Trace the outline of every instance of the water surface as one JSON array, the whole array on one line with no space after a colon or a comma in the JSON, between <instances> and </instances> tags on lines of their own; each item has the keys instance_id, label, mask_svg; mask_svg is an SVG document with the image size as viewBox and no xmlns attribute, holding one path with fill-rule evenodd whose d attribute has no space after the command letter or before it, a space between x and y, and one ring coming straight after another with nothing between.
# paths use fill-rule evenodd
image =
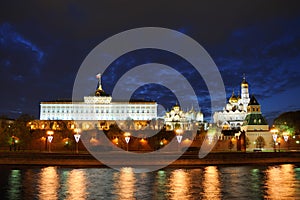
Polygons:
<instances>
[{"instance_id":1,"label":"water surface","mask_svg":"<svg viewBox=\"0 0 300 200\"><path fill-rule=\"evenodd\" d=\"M133 168L123 168L119 171L108 168L89 168L77 169L52 167L28 168L0 167L1 178L0 187L1 199L9 199L13 200L22 199L38 199L45 200L68 199L72 200L81 199L119 199L121 200L132 199L211 199L215 200L222 199L300 199L300 166L289 164L282 165L258 166L209 166L193 169L164 169L152 172L142 173L134 173Z\"/></svg>"}]
</instances>

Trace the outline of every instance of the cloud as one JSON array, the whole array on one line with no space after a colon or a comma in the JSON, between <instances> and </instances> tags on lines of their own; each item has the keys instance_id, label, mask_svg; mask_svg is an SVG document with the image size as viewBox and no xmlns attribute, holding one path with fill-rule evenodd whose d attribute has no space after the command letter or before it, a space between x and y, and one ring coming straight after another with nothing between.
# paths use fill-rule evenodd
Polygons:
<instances>
[{"instance_id":1,"label":"cloud","mask_svg":"<svg viewBox=\"0 0 300 200\"><path fill-rule=\"evenodd\" d=\"M2 48L8 48L12 50L15 50L15 48L21 49L24 51L30 50L35 56L37 60L37 61L41 62L44 56L44 52L29 40L16 31L14 29L12 25L8 23L4 23L0 25L0 40Z\"/></svg>"},{"instance_id":2,"label":"cloud","mask_svg":"<svg viewBox=\"0 0 300 200\"><path fill-rule=\"evenodd\" d=\"M7 68L9 66L12 71L11 71L14 75L18 71L24 70L20 73L27 74L32 73L36 75L40 75L40 68L42 65L44 60L45 52L42 50L35 44L25 37L20 33L15 30L13 24L7 23L0 24L0 52L2 52L2 55L0 59L1 68ZM19 67L22 66L22 68Z\"/></svg>"},{"instance_id":3,"label":"cloud","mask_svg":"<svg viewBox=\"0 0 300 200\"><path fill-rule=\"evenodd\" d=\"M294 18L293 20L275 19L250 26L237 29L232 31L232 33L225 43L221 44L218 48L218 55L215 55L216 59L215 60L224 78L226 87L231 89L236 87L240 83L242 74L245 72L253 93L257 94L262 98L270 97L275 93L279 93L289 88L299 87L300 79L300 71L298 67L294 67L299 64L300 42L300 30L293 26L300 23L300 18Z\"/></svg>"}]
</instances>

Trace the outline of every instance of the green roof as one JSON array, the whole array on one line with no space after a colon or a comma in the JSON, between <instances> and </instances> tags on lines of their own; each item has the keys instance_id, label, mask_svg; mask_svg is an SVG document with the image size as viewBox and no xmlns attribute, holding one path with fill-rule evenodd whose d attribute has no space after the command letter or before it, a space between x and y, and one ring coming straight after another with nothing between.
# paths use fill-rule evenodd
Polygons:
<instances>
[{"instance_id":1,"label":"green roof","mask_svg":"<svg viewBox=\"0 0 300 200\"><path fill-rule=\"evenodd\" d=\"M268 125L267 121L265 119L262 115L263 114L256 114L250 113L252 114L248 114L245 119L243 125Z\"/></svg>"}]
</instances>

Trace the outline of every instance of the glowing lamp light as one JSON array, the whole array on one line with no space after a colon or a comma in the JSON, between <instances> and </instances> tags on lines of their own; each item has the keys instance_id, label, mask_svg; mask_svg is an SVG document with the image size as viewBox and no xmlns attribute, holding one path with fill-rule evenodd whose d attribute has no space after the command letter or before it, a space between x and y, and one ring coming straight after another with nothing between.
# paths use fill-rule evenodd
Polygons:
<instances>
[{"instance_id":1,"label":"glowing lamp light","mask_svg":"<svg viewBox=\"0 0 300 200\"><path fill-rule=\"evenodd\" d=\"M289 136L288 132L283 132L283 137L285 142L287 142L289 138Z\"/></svg>"},{"instance_id":2,"label":"glowing lamp light","mask_svg":"<svg viewBox=\"0 0 300 200\"><path fill-rule=\"evenodd\" d=\"M277 138L277 134L273 134L273 136L272 134L274 142L276 142Z\"/></svg>"},{"instance_id":3,"label":"glowing lamp light","mask_svg":"<svg viewBox=\"0 0 300 200\"><path fill-rule=\"evenodd\" d=\"M177 141L179 143L181 143L182 139L182 135L176 135Z\"/></svg>"},{"instance_id":4,"label":"glowing lamp light","mask_svg":"<svg viewBox=\"0 0 300 200\"><path fill-rule=\"evenodd\" d=\"M125 140L127 144L129 143L130 139L131 138L127 136L126 138L125 136Z\"/></svg>"},{"instance_id":5,"label":"glowing lamp light","mask_svg":"<svg viewBox=\"0 0 300 200\"><path fill-rule=\"evenodd\" d=\"M128 132L124 133L126 143L128 144L130 140L130 135L132 135Z\"/></svg>"},{"instance_id":6,"label":"glowing lamp light","mask_svg":"<svg viewBox=\"0 0 300 200\"><path fill-rule=\"evenodd\" d=\"M272 129L271 130L272 134L273 133L272 137L273 135L273 139L275 143L277 139L278 134L277 136L278 130L275 128L274 128Z\"/></svg>"},{"instance_id":7,"label":"glowing lamp light","mask_svg":"<svg viewBox=\"0 0 300 200\"><path fill-rule=\"evenodd\" d=\"M176 134L182 134L183 130L181 129L177 129L175 130Z\"/></svg>"},{"instance_id":8,"label":"glowing lamp light","mask_svg":"<svg viewBox=\"0 0 300 200\"><path fill-rule=\"evenodd\" d=\"M75 134L74 137L76 142L78 143L80 139L80 134Z\"/></svg>"},{"instance_id":9,"label":"glowing lamp light","mask_svg":"<svg viewBox=\"0 0 300 200\"><path fill-rule=\"evenodd\" d=\"M47 136L48 139L48 142L51 143L53 139L53 137L54 131L49 130L50 131L47 131L48 138Z\"/></svg>"},{"instance_id":10,"label":"glowing lamp light","mask_svg":"<svg viewBox=\"0 0 300 200\"><path fill-rule=\"evenodd\" d=\"M111 141L113 141L113 143L118 144L118 137L117 137Z\"/></svg>"},{"instance_id":11,"label":"glowing lamp light","mask_svg":"<svg viewBox=\"0 0 300 200\"><path fill-rule=\"evenodd\" d=\"M127 142L127 152L128 150L128 144L130 140L130 135L132 135L128 132L126 132L124 133L126 144Z\"/></svg>"},{"instance_id":12,"label":"glowing lamp light","mask_svg":"<svg viewBox=\"0 0 300 200\"><path fill-rule=\"evenodd\" d=\"M48 137L48 142L51 143L53 139L53 137L54 136L50 135Z\"/></svg>"}]
</instances>

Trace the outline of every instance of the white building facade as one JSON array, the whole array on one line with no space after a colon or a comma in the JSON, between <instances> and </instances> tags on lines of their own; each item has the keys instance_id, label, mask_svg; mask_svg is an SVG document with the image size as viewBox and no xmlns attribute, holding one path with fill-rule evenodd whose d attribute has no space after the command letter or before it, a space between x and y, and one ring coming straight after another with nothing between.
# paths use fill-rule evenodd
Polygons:
<instances>
[{"instance_id":1,"label":"white building facade","mask_svg":"<svg viewBox=\"0 0 300 200\"><path fill-rule=\"evenodd\" d=\"M40 102L40 120L125 120L129 119L136 120L149 120L157 118L157 102L112 102L112 97L106 94L103 90L101 84L101 77L99 76L98 86L94 96L85 96L83 102Z\"/></svg>"}]
</instances>

